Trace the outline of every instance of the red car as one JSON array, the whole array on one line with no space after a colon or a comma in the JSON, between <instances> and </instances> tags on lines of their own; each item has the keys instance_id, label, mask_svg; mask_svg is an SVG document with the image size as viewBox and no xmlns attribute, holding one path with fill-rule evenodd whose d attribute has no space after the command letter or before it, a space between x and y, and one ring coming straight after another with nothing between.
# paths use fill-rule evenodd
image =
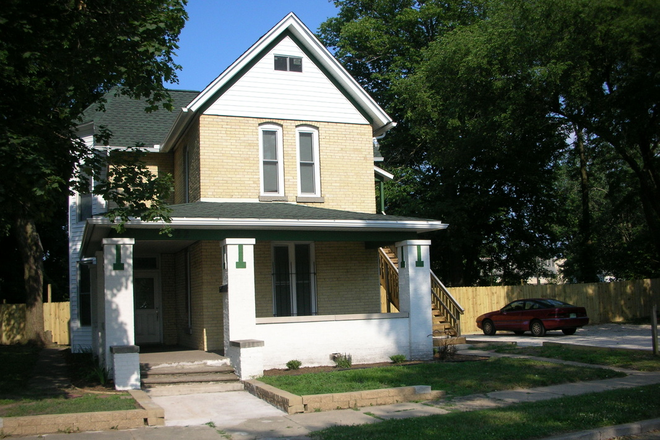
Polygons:
<instances>
[{"instance_id":1,"label":"red car","mask_svg":"<svg viewBox=\"0 0 660 440\"><path fill-rule=\"evenodd\" d=\"M573 335L578 328L588 324L589 320L585 308L571 305L555 299L526 299L513 301L500 310L484 314L478 317L476 321L477 325L485 335L493 335L500 330L513 331L516 335L520 335L529 330L535 336L544 336L547 330L560 330L566 335Z\"/></svg>"}]
</instances>

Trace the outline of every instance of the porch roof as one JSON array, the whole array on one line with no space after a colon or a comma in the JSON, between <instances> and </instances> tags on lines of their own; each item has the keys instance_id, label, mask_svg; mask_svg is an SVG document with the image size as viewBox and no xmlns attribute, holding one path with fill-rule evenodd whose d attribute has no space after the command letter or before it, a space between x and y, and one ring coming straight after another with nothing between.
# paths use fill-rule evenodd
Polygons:
<instances>
[{"instance_id":1,"label":"porch roof","mask_svg":"<svg viewBox=\"0 0 660 440\"><path fill-rule=\"evenodd\" d=\"M126 224L126 233L118 234L111 228L112 224L105 218L96 217L87 220L83 241L82 251L83 255L98 246L102 238L122 236L151 241L175 241L218 240L231 237L254 237L260 240L353 241L385 242L406 239L417 234L445 229L448 225L438 220L345 211L279 202L200 202L172 205L172 221L169 225L173 231L170 236L158 235L158 230L166 225L161 222L147 222L133 220Z\"/></svg>"}]
</instances>

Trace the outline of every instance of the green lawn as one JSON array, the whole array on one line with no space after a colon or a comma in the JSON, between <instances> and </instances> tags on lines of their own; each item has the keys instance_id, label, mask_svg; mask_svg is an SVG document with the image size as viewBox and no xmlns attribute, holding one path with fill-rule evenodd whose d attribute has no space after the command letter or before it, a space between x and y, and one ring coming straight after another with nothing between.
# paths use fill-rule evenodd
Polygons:
<instances>
[{"instance_id":1,"label":"green lawn","mask_svg":"<svg viewBox=\"0 0 660 440\"><path fill-rule=\"evenodd\" d=\"M426 363L414 365L381 367L305 374L294 376L262 376L261 381L286 391L299 395L334 393L417 385L430 385L433 390L443 390L451 397L509 389L538 387L569 382L585 381L625 376L624 374L605 369L577 367L565 365L531 360L507 358L501 358L482 361L476 361L437 363Z\"/></svg>"},{"instance_id":2,"label":"green lawn","mask_svg":"<svg viewBox=\"0 0 660 440\"><path fill-rule=\"evenodd\" d=\"M74 390L62 390L57 395L45 394L40 389L31 389L28 385L35 365L39 357L40 348L28 345L13 345L11 346L0 346L0 417L4 417L47 414L57 414L135 409L137 404L128 393L88 394Z\"/></svg>"},{"instance_id":3,"label":"green lawn","mask_svg":"<svg viewBox=\"0 0 660 440\"><path fill-rule=\"evenodd\" d=\"M577 431L656 418L660 412L660 385L649 386L560 398L544 401L518 404L502 408L396 420L390 420L375 424L352 426L339 426L325 429L311 434L313 438L321 440L369 440L373 439L390 440L403 440L407 439L422 440L509 440L513 439L522 440L547 437L573 431Z\"/></svg>"},{"instance_id":4,"label":"green lawn","mask_svg":"<svg viewBox=\"0 0 660 440\"><path fill-rule=\"evenodd\" d=\"M621 350L604 348L588 347L574 347L569 345L553 346L524 347L492 345L482 349L491 350L500 353L516 354L559 359L598 365L602 365L644 371L660 371L660 356L654 356L652 352L648 351L634 350Z\"/></svg>"}]
</instances>

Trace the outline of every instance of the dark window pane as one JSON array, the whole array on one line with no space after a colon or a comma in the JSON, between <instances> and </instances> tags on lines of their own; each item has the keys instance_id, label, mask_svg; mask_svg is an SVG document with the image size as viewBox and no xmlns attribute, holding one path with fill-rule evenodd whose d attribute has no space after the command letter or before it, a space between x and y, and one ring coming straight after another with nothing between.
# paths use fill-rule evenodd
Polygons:
<instances>
[{"instance_id":1,"label":"dark window pane","mask_svg":"<svg viewBox=\"0 0 660 440\"><path fill-rule=\"evenodd\" d=\"M135 309L155 309L155 287L154 278L134 278L134 303Z\"/></svg>"},{"instance_id":2,"label":"dark window pane","mask_svg":"<svg viewBox=\"0 0 660 440\"><path fill-rule=\"evenodd\" d=\"M135 257L134 260L134 270L153 270L158 269L158 261L156 257Z\"/></svg>"},{"instance_id":3,"label":"dark window pane","mask_svg":"<svg viewBox=\"0 0 660 440\"><path fill-rule=\"evenodd\" d=\"M297 244L295 247L296 269L296 297L297 315L312 315L312 279L310 255L310 245L306 244Z\"/></svg>"},{"instance_id":4,"label":"dark window pane","mask_svg":"<svg viewBox=\"0 0 660 440\"><path fill-rule=\"evenodd\" d=\"M314 162L313 147L313 133L299 133L300 160L304 162Z\"/></svg>"},{"instance_id":5,"label":"dark window pane","mask_svg":"<svg viewBox=\"0 0 660 440\"><path fill-rule=\"evenodd\" d=\"M87 193L85 194L79 194L78 201L79 207L79 216L78 221L83 221L87 219L92 217L92 193Z\"/></svg>"},{"instance_id":6,"label":"dark window pane","mask_svg":"<svg viewBox=\"0 0 660 440\"><path fill-rule=\"evenodd\" d=\"M263 160L277 160L277 131L263 131Z\"/></svg>"},{"instance_id":7,"label":"dark window pane","mask_svg":"<svg viewBox=\"0 0 660 440\"><path fill-rule=\"evenodd\" d=\"M263 174L264 192L271 192L278 193L278 166L277 162L264 162L263 167Z\"/></svg>"},{"instance_id":8,"label":"dark window pane","mask_svg":"<svg viewBox=\"0 0 660 440\"><path fill-rule=\"evenodd\" d=\"M314 164L302 163L300 165L300 177L301 181L300 183L301 189L301 193L313 194L315 193Z\"/></svg>"},{"instance_id":9,"label":"dark window pane","mask_svg":"<svg viewBox=\"0 0 660 440\"><path fill-rule=\"evenodd\" d=\"M91 287L90 270L89 266L79 265L79 283L78 287L79 291L79 305L78 305L80 324L82 326L91 326Z\"/></svg>"},{"instance_id":10,"label":"dark window pane","mask_svg":"<svg viewBox=\"0 0 660 440\"><path fill-rule=\"evenodd\" d=\"M302 72L302 58L289 58L289 70L291 71L298 72Z\"/></svg>"},{"instance_id":11,"label":"dark window pane","mask_svg":"<svg viewBox=\"0 0 660 440\"><path fill-rule=\"evenodd\" d=\"M273 274L275 293L275 304L276 316L291 316L291 299L288 246L279 246L274 248L274 274Z\"/></svg>"},{"instance_id":12,"label":"dark window pane","mask_svg":"<svg viewBox=\"0 0 660 440\"><path fill-rule=\"evenodd\" d=\"M287 65L288 57L279 56L275 56L274 62L274 66L275 70L283 71L287 71Z\"/></svg>"}]
</instances>

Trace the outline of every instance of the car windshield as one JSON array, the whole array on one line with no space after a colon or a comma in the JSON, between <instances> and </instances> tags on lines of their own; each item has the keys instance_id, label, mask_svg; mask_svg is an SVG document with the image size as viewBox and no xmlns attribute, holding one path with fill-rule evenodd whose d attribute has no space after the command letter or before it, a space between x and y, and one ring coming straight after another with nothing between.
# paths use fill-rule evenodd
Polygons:
<instances>
[{"instance_id":1,"label":"car windshield","mask_svg":"<svg viewBox=\"0 0 660 440\"><path fill-rule=\"evenodd\" d=\"M558 300L552 299L544 299L542 300L536 300L536 302L542 305L542 307L546 308L567 307L572 307L572 305Z\"/></svg>"}]
</instances>

